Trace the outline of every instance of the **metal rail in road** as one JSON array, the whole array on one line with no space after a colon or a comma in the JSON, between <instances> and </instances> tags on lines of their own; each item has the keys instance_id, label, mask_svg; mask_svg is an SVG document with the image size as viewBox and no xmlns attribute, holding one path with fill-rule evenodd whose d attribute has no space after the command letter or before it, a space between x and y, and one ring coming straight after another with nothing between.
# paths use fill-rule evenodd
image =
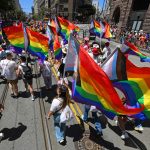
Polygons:
<instances>
[{"instance_id":1,"label":"metal rail in road","mask_svg":"<svg viewBox=\"0 0 150 150\"><path fill-rule=\"evenodd\" d=\"M44 136L45 148L45 150L52 150L51 140L50 135L50 133L48 125L48 120L46 118L46 112L45 103L42 97L42 93L40 88L41 86L40 80L37 76L36 79L36 83L38 91L40 94L39 99L38 103L39 102L40 111L40 115L42 123L42 127ZM38 69L37 62L34 66L36 76L37 75L39 74L37 67Z\"/></svg>"}]
</instances>

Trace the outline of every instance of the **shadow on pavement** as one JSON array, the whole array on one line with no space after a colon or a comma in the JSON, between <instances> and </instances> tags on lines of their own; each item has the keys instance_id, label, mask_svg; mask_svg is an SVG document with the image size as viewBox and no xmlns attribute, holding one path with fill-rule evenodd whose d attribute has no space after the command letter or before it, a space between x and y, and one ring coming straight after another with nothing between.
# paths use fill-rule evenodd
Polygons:
<instances>
[{"instance_id":1,"label":"shadow on pavement","mask_svg":"<svg viewBox=\"0 0 150 150\"><path fill-rule=\"evenodd\" d=\"M75 125L71 125L70 127L67 127L66 132L66 136L73 138L73 142L80 141L78 140L82 139L84 131L84 129L83 131L79 124L73 124Z\"/></svg>"},{"instance_id":2,"label":"shadow on pavement","mask_svg":"<svg viewBox=\"0 0 150 150\"><path fill-rule=\"evenodd\" d=\"M0 131L1 132L5 135L4 136L1 141L8 139L9 141L13 141L16 140L21 137L22 133L27 129L27 126L23 125L22 123L18 123L19 126L18 127L14 127L10 129L9 128L5 128Z\"/></svg>"},{"instance_id":3,"label":"shadow on pavement","mask_svg":"<svg viewBox=\"0 0 150 150\"><path fill-rule=\"evenodd\" d=\"M143 143L135 137L129 133L127 134L129 134L129 138L128 138L124 140L125 144L125 146L131 147L134 148L138 148L139 149L140 148L142 150L147 150L147 149ZM108 121L108 127L113 131L120 136L121 136L121 131L119 127L117 126L112 126Z\"/></svg>"},{"instance_id":4,"label":"shadow on pavement","mask_svg":"<svg viewBox=\"0 0 150 150\"><path fill-rule=\"evenodd\" d=\"M20 91L19 93L19 97L25 98L29 98L30 97L30 93L25 91Z\"/></svg>"},{"instance_id":5,"label":"shadow on pavement","mask_svg":"<svg viewBox=\"0 0 150 150\"><path fill-rule=\"evenodd\" d=\"M144 127L150 127L150 119L146 120L142 123L143 128Z\"/></svg>"},{"instance_id":6,"label":"shadow on pavement","mask_svg":"<svg viewBox=\"0 0 150 150\"><path fill-rule=\"evenodd\" d=\"M146 146L139 140L135 137L129 133L128 133L130 138L129 138L125 140L123 141L125 141L125 145L131 147L136 148L140 150L147 150Z\"/></svg>"},{"instance_id":7,"label":"shadow on pavement","mask_svg":"<svg viewBox=\"0 0 150 150\"><path fill-rule=\"evenodd\" d=\"M47 98L45 101L49 103L51 103L54 98L56 95L56 91L57 85L53 85L51 89L49 90L45 89L45 87L43 87L41 88L42 94L42 98L48 97Z\"/></svg>"},{"instance_id":8,"label":"shadow on pavement","mask_svg":"<svg viewBox=\"0 0 150 150\"><path fill-rule=\"evenodd\" d=\"M90 135L89 139L96 143L97 144L107 149L112 150L122 150L120 148L116 147L114 147L114 144L109 141L104 140L103 137L104 136L99 136L96 134L96 130L92 127L91 126L89 127L90 131Z\"/></svg>"}]
</instances>

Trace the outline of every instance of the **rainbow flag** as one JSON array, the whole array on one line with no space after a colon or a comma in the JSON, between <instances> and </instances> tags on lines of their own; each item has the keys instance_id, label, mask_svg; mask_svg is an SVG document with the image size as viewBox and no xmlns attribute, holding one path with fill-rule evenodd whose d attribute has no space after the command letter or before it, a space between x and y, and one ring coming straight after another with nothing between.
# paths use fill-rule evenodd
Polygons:
<instances>
[{"instance_id":1,"label":"rainbow flag","mask_svg":"<svg viewBox=\"0 0 150 150\"><path fill-rule=\"evenodd\" d=\"M59 37L56 35L55 34L55 39L53 44L53 48L55 57L55 59L60 60L62 57L62 50L61 45L59 41Z\"/></svg>"},{"instance_id":2,"label":"rainbow flag","mask_svg":"<svg viewBox=\"0 0 150 150\"><path fill-rule=\"evenodd\" d=\"M116 82L113 82L113 86L121 91L125 96L127 100L127 104L132 107L134 108L138 108L142 105L144 105L144 109L141 113L134 115L130 116L132 117L142 119L150 118L150 73L150 67L138 67L133 64L128 59L125 59L125 57L118 49L111 57L102 67L105 72L112 81L114 81Z\"/></svg>"},{"instance_id":3,"label":"rainbow flag","mask_svg":"<svg viewBox=\"0 0 150 150\"><path fill-rule=\"evenodd\" d=\"M47 58L48 54L49 47L48 43L49 39L45 36L37 32L31 30L27 28L26 30L28 35L29 40L29 44L28 49L29 53L30 53L35 56L36 56L41 59L44 60L46 56Z\"/></svg>"},{"instance_id":4,"label":"rainbow flag","mask_svg":"<svg viewBox=\"0 0 150 150\"><path fill-rule=\"evenodd\" d=\"M131 115L136 114L142 111L143 110L143 106L142 108L128 108L123 105L121 101L111 82L107 76L104 72L94 61L88 54L84 49L82 46L80 46L79 57L78 72L76 81L73 87L73 99L74 99L78 102L80 102L85 103L90 105L94 105L99 109L109 112L110 115L111 113L110 119L113 115L118 114ZM89 65L87 65L87 61Z\"/></svg>"},{"instance_id":5,"label":"rainbow flag","mask_svg":"<svg viewBox=\"0 0 150 150\"><path fill-rule=\"evenodd\" d=\"M102 31L103 33L102 38L104 38L108 39L112 38L112 35L110 29L110 25L105 21L104 21L100 23L102 27Z\"/></svg>"},{"instance_id":6,"label":"rainbow flag","mask_svg":"<svg viewBox=\"0 0 150 150\"><path fill-rule=\"evenodd\" d=\"M102 28L99 22L94 20L91 22L90 30L89 31L90 33L95 35L99 37L101 37L102 33Z\"/></svg>"},{"instance_id":7,"label":"rainbow flag","mask_svg":"<svg viewBox=\"0 0 150 150\"><path fill-rule=\"evenodd\" d=\"M23 24L21 23L17 26L11 26L3 28L3 32L4 31L6 35L8 40L13 47L14 48L14 52L18 53L22 53L22 48L23 50L25 46L24 45L24 37Z\"/></svg>"},{"instance_id":8,"label":"rainbow flag","mask_svg":"<svg viewBox=\"0 0 150 150\"><path fill-rule=\"evenodd\" d=\"M124 54L126 54L126 56L133 55L139 56L141 60L141 62L150 62L150 57L149 57L142 53L141 52L136 46L131 43L127 41L126 40L124 44L123 44L121 49Z\"/></svg>"},{"instance_id":9,"label":"rainbow flag","mask_svg":"<svg viewBox=\"0 0 150 150\"><path fill-rule=\"evenodd\" d=\"M68 40L71 32L74 31L79 31L80 30L79 27L78 27L72 23L65 19L60 17L57 17L56 21L57 19L57 27L60 28L56 30L59 31L60 36L61 36L64 41L64 45L68 43Z\"/></svg>"},{"instance_id":10,"label":"rainbow flag","mask_svg":"<svg viewBox=\"0 0 150 150\"><path fill-rule=\"evenodd\" d=\"M150 120L150 67L138 67L133 64L128 60L126 60L126 69L127 73L128 81L122 81L118 83L115 83L115 86L118 86L119 84L119 89L122 89L120 90L124 92L128 99L128 103L130 104L134 104L138 102L140 104L144 105L144 111L143 109L142 114L140 113L138 117L140 117L140 119L147 118L149 118ZM138 103L137 106L138 108Z\"/></svg>"}]
</instances>

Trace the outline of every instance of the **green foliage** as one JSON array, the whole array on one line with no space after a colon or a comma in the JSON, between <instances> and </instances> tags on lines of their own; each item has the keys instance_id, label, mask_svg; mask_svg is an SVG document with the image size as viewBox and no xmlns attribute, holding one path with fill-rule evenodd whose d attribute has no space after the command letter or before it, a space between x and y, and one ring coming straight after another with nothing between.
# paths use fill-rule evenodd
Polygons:
<instances>
[{"instance_id":1,"label":"green foliage","mask_svg":"<svg viewBox=\"0 0 150 150\"><path fill-rule=\"evenodd\" d=\"M81 6L80 6L77 11L79 11L77 12L81 15L77 16L77 19L80 21L84 21L82 20L86 21L88 20L88 19L91 15L95 15L96 11L96 9L93 5L89 4L85 4Z\"/></svg>"}]
</instances>

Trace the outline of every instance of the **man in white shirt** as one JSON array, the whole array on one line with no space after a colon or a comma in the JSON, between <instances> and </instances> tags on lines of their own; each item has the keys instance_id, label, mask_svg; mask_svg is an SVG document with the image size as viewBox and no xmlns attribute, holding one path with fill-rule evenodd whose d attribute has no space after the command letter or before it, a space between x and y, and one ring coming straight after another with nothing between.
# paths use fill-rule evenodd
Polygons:
<instances>
[{"instance_id":1,"label":"man in white shirt","mask_svg":"<svg viewBox=\"0 0 150 150\"><path fill-rule=\"evenodd\" d=\"M111 54L111 50L109 46L110 44L111 43L107 42L106 41L105 46L102 52L103 54L103 61L107 60L106 59L106 57L107 59L110 54Z\"/></svg>"},{"instance_id":2,"label":"man in white shirt","mask_svg":"<svg viewBox=\"0 0 150 150\"><path fill-rule=\"evenodd\" d=\"M7 80L9 84L11 91L11 96L15 98L19 97L18 96L18 91L17 80L17 76L16 71L18 68L16 62L12 60L13 55L12 54L11 52L7 52L6 55L6 59L0 61L0 67L2 70L2 74Z\"/></svg>"}]
</instances>

